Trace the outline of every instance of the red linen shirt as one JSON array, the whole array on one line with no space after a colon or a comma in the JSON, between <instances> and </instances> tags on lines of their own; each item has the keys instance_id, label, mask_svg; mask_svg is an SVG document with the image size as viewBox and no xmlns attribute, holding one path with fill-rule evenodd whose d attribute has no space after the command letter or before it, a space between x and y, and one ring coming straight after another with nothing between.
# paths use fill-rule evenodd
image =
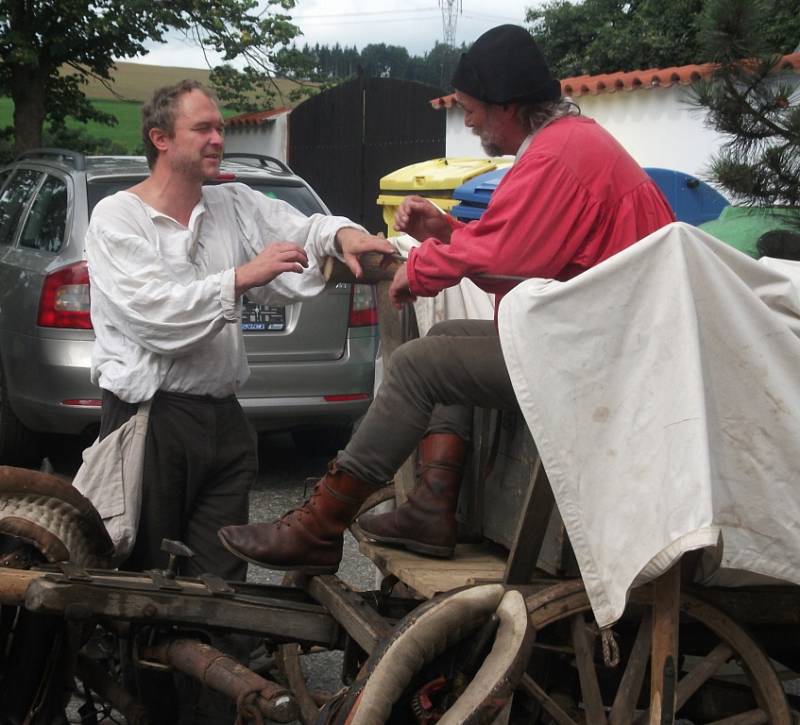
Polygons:
<instances>
[{"instance_id":1,"label":"red linen shirt","mask_svg":"<svg viewBox=\"0 0 800 725\"><path fill-rule=\"evenodd\" d=\"M496 293L496 303L519 282L486 278L493 275L568 280L674 220L674 213L656 185L613 137L589 117L569 116L556 120L535 135L532 142L498 185L481 219L466 225L456 220L449 244L431 237L410 253L407 269L411 293L430 297L468 277L485 291Z\"/></svg>"}]
</instances>

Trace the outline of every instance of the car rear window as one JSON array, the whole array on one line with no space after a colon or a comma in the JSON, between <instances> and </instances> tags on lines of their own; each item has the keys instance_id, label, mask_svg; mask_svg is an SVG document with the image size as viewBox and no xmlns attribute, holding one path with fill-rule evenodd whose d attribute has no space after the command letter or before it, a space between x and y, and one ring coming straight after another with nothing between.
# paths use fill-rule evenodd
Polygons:
<instances>
[{"instance_id":1,"label":"car rear window","mask_svg":"<svg viewBox=\"0 0 800 725\"><path fill-rule=\"evenodd\" d=\"M243 183L247 183L252 188L270 197L280 199L289 203L301 212L307 215L324 211L315 197L304 185L295 186L284 184L264 183L242 179ZM90 215L96 204L104 197L129 188L142 179L115 179L113 180L93 181L88 183L88 202Z\"/></svg>"},{"instance_id":2,"label":"car rear window","mask_svg":"<svg viewBox=\"0 0 800 725\"><path fill-rule=\"evenodd\" d=\"M11 181L5 187L0 198L0 244L9 244L13 241L18 223L33 191L41 177L41 173L36 171L23 169L16 172Z\"/></svg>"}]
</instances>

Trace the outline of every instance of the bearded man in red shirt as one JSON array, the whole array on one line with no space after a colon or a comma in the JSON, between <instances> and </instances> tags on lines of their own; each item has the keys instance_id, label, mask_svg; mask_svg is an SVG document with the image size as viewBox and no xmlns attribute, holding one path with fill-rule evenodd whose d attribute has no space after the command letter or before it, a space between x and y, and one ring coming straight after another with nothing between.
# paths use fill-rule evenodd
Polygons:
<instances>
[{"instance_id":1,"label":"bearded man in red shirt","mask_svg":"<svg viewBox=\"0 0 800 725\"><path fill-rule=\"evenodd\" d=\"M520 26L503 25L484 33L461 58L453 78L456 100L465 113L465 124L477 134L488 155L515 154L515 163L498 186L480 220L465 225L444 214L421 196L405 198L396 214L395 227L422 241L395 275L389 294L396 307L458 284L465 276L496 297L497 305L520 278L571 279L674 220L673 212L655 184L611 136L561 94L560 83L553 78L532 36ZM358 523L368 538L434 556L451 557L457 540L455 514L466 449L471 436L472 406L516 410L517 403L504 360L494 321L460 320L436 324L425 338L406 343L394 353L386 377L359 428L304 504L274 522L221 528L221 542L238 557L272 569L297 569L312 574L335 572L341 559L343 534L366 497L390 479L419 443L420 479L405 504L390 513L362 516Z\"/></svg>"}]
</instances>

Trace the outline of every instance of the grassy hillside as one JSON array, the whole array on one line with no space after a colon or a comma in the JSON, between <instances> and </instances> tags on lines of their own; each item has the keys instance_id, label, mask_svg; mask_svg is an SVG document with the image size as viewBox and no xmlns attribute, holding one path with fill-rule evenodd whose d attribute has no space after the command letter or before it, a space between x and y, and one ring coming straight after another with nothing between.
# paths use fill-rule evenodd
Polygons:
<instances>
[{"instance_id":1,"label":"grassy hillside","mask_svg":"<svg viewBox=\"0 0 800 725\"><path fill-rule=\"evenodd\" d=\"M67 126L71 128L84 127L89 135L99 138L107 138L121 144L130 152L141 150L140 129L140 107L156 88L175 83L188 78L208 84L209 70L188 68L175 68L119 62L111 90L93 79L86 87L85 92L97 108L116 117L118 121L117 126L105 126L97 123L81 124L68 118ZM0 129L13 124L13 103L9 97L0 97ZM282 79L278 84L287 93L294 84ZM235 111L223 109L224 117L236 115ZM285 105L292 105L286 100Z\"/></svg>"},{"instance_id":2,"label":"grassy hillside","mask_svg":"<svg viewBox=\"0 0 800 725\"><path fill-rule=\"evenodd\" d=\"M117 118L118 122L117 126L107 126L95 123L81 124L71 119L67 119L67 126L71 128L85 127L88 134L100 138L108 138L123 145L131 152L141 146L140 133L140 111L141 103L136 102L97 100L92 103L101 111L111 114ZM0 127L12 126L13 120L13 103L9 97L0 97Z\"/></svg>"}]
</instances>

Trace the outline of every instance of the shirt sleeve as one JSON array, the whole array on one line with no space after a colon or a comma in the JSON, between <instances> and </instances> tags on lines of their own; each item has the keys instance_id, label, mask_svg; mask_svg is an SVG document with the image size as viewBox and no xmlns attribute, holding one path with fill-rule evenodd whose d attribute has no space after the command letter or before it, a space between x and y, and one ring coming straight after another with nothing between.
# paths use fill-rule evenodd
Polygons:
<instances>
[{"instance_id":1,"label":"shirt sleeve","mask_svg":"<svg viewBox=\"0 0 800 725\"><path fill-rule=\"evenodd\" d=\"M283 273L266 285L248 290L247 297L257 302L278 304L311 297L320 293L325 285L323 270L327 256L342 258L335 245L336 232L348 226L366 232L364 228L344 217L321 214L305 215L285 201L269 197L244 185L232 185L237 222L246 256L250 259L274 242L291 242L304 247L309 259L309 266L301 273Z\"/></svg>"},{"instance_id":2,"label":"shirt sleeve","mask_svg":"<svg viewBox=\"0 0 800 725\"><path fill-rule=\"evenodd\" d=\"M518 160L495 191L487 209L479 220L454 229L448 245L436 239L428 239L410 255L408 265L409 288L415 295L432 296L468 277L485 291L503 294L516 285L521 278L555 278L576 255L600 212L598 203L558 159L530 151Z\"/></svg>"},{"instance_id":3,"label":"shirt sleeve","mask_svg":"<svg viewBox=\"0 0 800 725\"><path fill-rule=\"evenodd\" d=\"M230 269L187 283L177 281L147 236L150 220L143 211L114 197L100 202L95 209L87 233L85 246L93 297L103 304L103 317L123 334L151 352L169 357L177 357L192 351L217 334L225 324L238 319L238 303L232 306L222 290L232 290L234 270Z\"/></svg>"}]
</instances>

